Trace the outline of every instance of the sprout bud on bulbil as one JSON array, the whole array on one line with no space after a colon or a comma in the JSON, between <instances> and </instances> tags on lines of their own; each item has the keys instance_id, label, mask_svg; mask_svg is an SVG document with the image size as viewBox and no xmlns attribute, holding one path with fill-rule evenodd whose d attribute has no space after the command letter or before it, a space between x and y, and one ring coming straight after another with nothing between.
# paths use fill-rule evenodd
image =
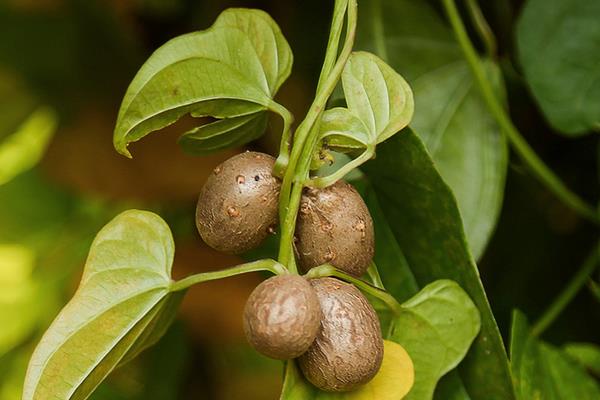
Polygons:
<instances>
[{"instance_id":1,"label":"sprout bud on bulbil","mask_svg":"<svg viewBox=\"0 0 600 400\"><path fill-rule=\"evenodd\" d=\"M257 247L266 237L269 233L273 233L278 219L278 200L281 183L272 174L275 159L267 154L255 152L245 152L229 159L216 167L200 192L196 210L196 225L202 239L210 246L219 251L232 254L239 254Z\"/></svg>"}]
</instances>

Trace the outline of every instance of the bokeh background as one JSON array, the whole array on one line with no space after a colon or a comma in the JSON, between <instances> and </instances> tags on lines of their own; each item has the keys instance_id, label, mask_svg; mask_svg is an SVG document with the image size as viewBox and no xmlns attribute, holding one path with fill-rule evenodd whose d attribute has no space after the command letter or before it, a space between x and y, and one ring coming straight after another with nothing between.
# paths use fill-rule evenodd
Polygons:
<instances>
[{"instance_id":1,"label":"bokeh background","mask_svg":"<svg viewBox=\"0 0 600 400\"><path fill-rule=\"evenodd\" d=\"M193 218L196 196L208 173L219 163L242 149L228 150L201 159L184 154L175 143L181 124L132 145L133 160L117 155L112 146L112 132L121 98L136 71L153 50L175 35L208 27L222 10L230 6L259 7L269 12L280 25L295 55L293 74L277 97L299 119L310 104L327 37L331 3L317 0L226 1L188 0L0 0L0 400L19 400L28 358L44 330L75 291L92 238L101 227L120 211L129 208L151 209L165 218L175 234L177 251L174 269L175 277L236 264L240 259L214 252L202 243L195 231ZM279 363L260 357L245 344L240 317L245 299L262 278L258 273L200 285L189 292L181 308L179 318L160 343L132 363L115 371L91 398L98 399L274 399L279 395L282 373ZM504 203L497 229L478 267L503 335L508 333L510 312L516 306L532 317L538 316L582 262L598 235L598 231L564 206L527 174L514 157L508 172ZM598 148L595 134L573 140L554 134L539 113L520 77L514 54L513 26L522 2L508 1L481 6L498 37L512 117L533 147L572 189L591 202L598 200ZM588 288L579 294L544 337L552 342L581 341L600 342L600 307ZM251 147L275 154L278 141L276 126Z\"/></svg>"}]
</instances>

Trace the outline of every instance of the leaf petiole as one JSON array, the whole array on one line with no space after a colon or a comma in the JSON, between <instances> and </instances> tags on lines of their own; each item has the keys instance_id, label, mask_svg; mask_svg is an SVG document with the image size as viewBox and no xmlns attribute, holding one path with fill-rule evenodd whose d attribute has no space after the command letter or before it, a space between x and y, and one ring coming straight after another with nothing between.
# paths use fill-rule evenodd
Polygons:
<instances>
[{"instance_id":1,"label":"leaf petiole","mask_svg":"<svg viewBox=\"0 0 600 400\"><path fill-rule=\"evenodd\" d=\"M274 174L279 177L283 177L286 168L289 162L289 153L291 133L291 126L294 120L293 116L288 109L278 103L273 101L269 107L271 110L280 115L283 121L283 127L280 145L280 151L274 167Z\"/></svg>"},{"instance_id":2,"label":"leaf petiole","mask_svg":"<svg viewBox=\"0 0 600 400\"><path fill-rule=\"evenodd\" d=\"M363 153L357 158L353 159L331 174L323 177L317 177L306 181L305 185L317 188L325 188L335 183L356 168L373 157L375 153L375 145L369 145Z\"/></svg>"},{"instance_id":3,"label":"leaf petiole","mask_svg":"<svg viewBox=\"0 0 600 400\"><path fill-rule=\"evenodd\" d=\"M397 315L402 311L402 305L390 294L384 290L376 287L360 279L347 274L338 270L330 264L325 264L320 266L313 268L304 275L304 278L311 279L334 276L354 285L366 293L375 297L381 301L387 306L388 306L393 313Z\"/></svg>"},{"instance_id":4,"label":"leaf petiole","mask_svg":"<svg viewBox=\"0 0 600 400\"><path fill-rule=\"evenodd\" d=\"M287 269L279 263L271 259L265 259L261 260L238 265L233 267L217 271L205 272L192 275L177 281L173 281L170 287L170 291L173 292L184 290L198 283L225 278L246 273L260 271L269 271L275 274L280 275L286 273Z\"/></svg>"}]
</instances>

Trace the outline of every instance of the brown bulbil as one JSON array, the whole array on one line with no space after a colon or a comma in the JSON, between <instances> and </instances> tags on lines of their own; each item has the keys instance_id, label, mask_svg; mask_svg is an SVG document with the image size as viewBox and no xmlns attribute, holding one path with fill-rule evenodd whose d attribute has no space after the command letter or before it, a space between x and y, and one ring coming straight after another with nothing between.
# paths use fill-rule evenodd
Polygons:
<instances>
[{"instance_id":1,"label":"brown bulbil","mask_svg":"<svg viewBox=\"0 0 600 400\"><path fill-rule=\"evenodd\" d=\"M315 291L307 280L297 275L279 275L266 280L256 287L249 297L245 307L244 316L244 330L247 340L257 351L271 358L284 360L297 357L305 352L313 342L319 330L321 318L319 300Z\"/></svg>"},{"instance_id":2,"label":"brown bulbil","mask_svg":"<svg viewBox=\"0 0 600 400\"><path fill-rule=\"evenodd\" d=\"M333 185L323 189L306 188L301 202L296 230L297 241L295 246L301 269L305 272L312 268L322 264L329 263L341 270L358 277L365 273L374 255L374 237L373 222L367 207L360 195L351 185L343 181L339 181Z\"/></svg>"},{"instance_id":3,"label":"brown bulbil","mask_svg":"<svg viewBox=\"0 0 600 400\"><path fill-rule=\"evenodd\" d=\"M222 252L233 254L239 254L257 247L276 226L278 215L278 200L281 182L272 175L275 159L267 154L255 152L246 152L232 157L216 167L201 190L196 210L196 226L203 240L210 246Z\"/></svg>"},{"instance_id":4,"label":"brown bulbil","mask_svg":"<svg viewBox=\"0 0 600 400\"><path fill-rule=\"evenodd\" d=\"M352 285L333 278L321 278L310 281L318 296L322 313L321 328L317 337L308 351L298 358L298 363L305 377L314 385L322 390L339 392L351 390L370 381L378 371L383 359L383 341L378 318L373 308L359 290Z\"/></svg>"}]
</instances>

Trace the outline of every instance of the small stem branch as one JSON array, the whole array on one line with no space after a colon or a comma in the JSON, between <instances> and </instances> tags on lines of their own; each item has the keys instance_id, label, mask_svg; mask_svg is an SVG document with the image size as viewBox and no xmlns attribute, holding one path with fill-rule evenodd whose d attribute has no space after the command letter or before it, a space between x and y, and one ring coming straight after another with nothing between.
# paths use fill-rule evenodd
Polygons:
<instances>
[{"instance_id":1,"label":"small stem branch","mask_svg":"<svg viewBox=\"0 0 600 400\"><path fill-rule=\"evenodd\" d=\"M338 270L334 267L328 264L325 264L311 269L305 276L308 279L312 279L331 276L339 278L356 286L364 292L377 298L390 308L396 315L400 313L402 309L401 305L394 297L384 290L378 288L360 279L347 274Z\"/></svg>"},{"instance_id":2,"label":"small stem branch","mask_svg":"<svg viewBox=\"0 0 600 400\"><path fill-rule=\"evenodd\" d=\"M600 240L594 246L591 252L575 275L567 285L532 327L532 334L537 337L548 328L570 302L589 279L600 259Z\"/></svg>"},{"instance_id":3,"label":"small stem branch","mask_svg":"<svg viewBox=\"0 0 600 400\"><path fill-rule=\"evenodd\" d=\"M352 160L344 165L336 171L331 174L327 176L321 177L317 177L309 180L304 184L317 188L322 188L327 187L333 184L342 178L356 168L373 157L374 153L374 146L370 145L360 156Z\"/></svg>"},{"instance_id":4,"label":"small stem branch","mask_svg":"<svg viewBox=\"0 0 600 400\"><path fill-rule=\"evenodd\" d=\"M243 264L233 267L217 271L207 272L195 274L182 279L181 280L172 282L170 289L172 292L184 290L195 284L208 281L220 279L246 273L260 271L269 271L278 275L286 273L287 271L284 266L273 260L269 259L266 259Z\"/></svg>"},{"instance_id":5,"label":"small stem branch","mask_svg":"<svg viewBox=\"0 0 600 400\"><path fill-rule=\"evenodd\" d=\"M563 183L544 163L528 144L514 125L498 99L486 77L479 58L468 36L455 4L454 0L443 0L443 4L456 37L473 74L477 85L489 110L498 124L505 133L514 149L537 178L543 184L558 198L565 204L582 216L595 223L600 225L600 214L569 189Z\"/></svg>"}]
</instances>

